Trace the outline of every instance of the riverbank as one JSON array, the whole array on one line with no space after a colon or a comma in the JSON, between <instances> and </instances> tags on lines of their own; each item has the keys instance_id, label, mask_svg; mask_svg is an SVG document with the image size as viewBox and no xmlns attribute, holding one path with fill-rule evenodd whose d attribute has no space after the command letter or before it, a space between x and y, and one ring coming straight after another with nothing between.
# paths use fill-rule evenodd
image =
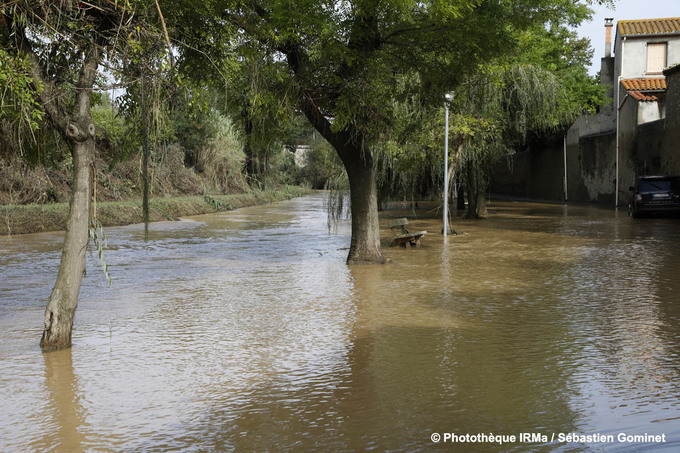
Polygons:
<instances>
[{"instance_id":1,"label":"riverbank","mask_svg":"<svg viewBox=\"0 0 680 453\"><path fill-rule=\"evenodd\" d=\"M149 205L150 221L176 220L181 217L227 211L243 207L261 205L289 199L313 193L312 189L294 186L283 186L279 189L255 190L245 193L218 195L167 197L151 198ZM67 202L35 205L10 205L0 206L0 236L64 230L66 225L69 206ZM97 218L104 227L143 223L142 200L106 202L97 203Z\"/></svg>"}]
</instances>

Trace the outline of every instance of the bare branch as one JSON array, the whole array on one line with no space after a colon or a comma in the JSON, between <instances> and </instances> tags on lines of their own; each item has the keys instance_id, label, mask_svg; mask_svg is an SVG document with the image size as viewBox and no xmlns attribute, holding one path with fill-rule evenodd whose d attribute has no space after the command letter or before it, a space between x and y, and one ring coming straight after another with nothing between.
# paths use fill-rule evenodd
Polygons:
<instances>
[{"instance_id":1,"label":"bare branch","mask_svg":"<svg viewBox=\"0 0 680 453\"><path fill-rule=\"evenodd\" d=\"M171 67L174 67L174 61L171 44L169 35L167 29L163 14L162 13L158 0L155 0L155 2L159 15L164 33L166 41L168 47L169 57Z\"/></svg>"}]
</instances>

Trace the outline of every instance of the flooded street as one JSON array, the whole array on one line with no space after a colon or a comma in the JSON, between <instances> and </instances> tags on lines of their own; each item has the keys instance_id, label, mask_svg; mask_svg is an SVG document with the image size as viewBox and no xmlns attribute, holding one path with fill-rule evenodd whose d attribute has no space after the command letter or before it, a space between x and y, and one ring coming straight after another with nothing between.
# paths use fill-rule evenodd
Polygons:
<instances>
[{"instance_id":1,"label":"flooded street","mask_svg":"<svg viewBox=\"0 0 680 453\"><path fill-rule=\"evenodd\" d=\"M344 221L329 235L322 194L267 206L151 225L147 242L141 225L107 229L107 257L113 282L109 288L93 253L88 255L88 269L80 295L71 350L42 354L38 346L44 310L56 275L63 232L0 238L0 451L430 451L679 451L680 439L680 221L669 219L630 220L626 213L596 207L492 202L489 220L453 222L467 234L442 240L440 218L428 218L425 208L409 223L413 230L428 230L419 249L389 248L388 218L408 215L411 210L382 212L383 253L395 263L383 266L345 266L350 224ZM535 435L524 442L451 442L450 435ZM621 435L660 435L666 441L628 442ZM559 435L577 435L561 442Z\"/></svg>"}]
</instances>

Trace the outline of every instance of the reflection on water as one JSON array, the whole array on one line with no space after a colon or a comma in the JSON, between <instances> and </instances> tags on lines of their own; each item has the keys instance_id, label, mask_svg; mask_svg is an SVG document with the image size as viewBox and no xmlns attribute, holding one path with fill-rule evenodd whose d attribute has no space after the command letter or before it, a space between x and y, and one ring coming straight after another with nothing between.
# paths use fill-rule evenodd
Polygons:
<instances>
[{"instance_id":1,"label":"reflection on water","mask_svg":"<svg viewBox=\"0 0 680 453\"><path fill-rule=\"evenodd\" d=\"M58 264L61 233L0 238L0 447L1 451L161 451L174 450L393 451L444 450L503 451L676 450L680 445L680 274L680 231L676 220L630 220L624 214L598 208L501 202L493 205L490 220L455 223L467 235L441 240L439 219L411 219L414 229L431 231L419 249L384 248L393 265L346 267L344 262L349 242L348 223L329 235L320 195L269 206L152 225L146 242L142 225L109 229L108 260L114 283L109 289L91 255L76 317L73 350L41 355L38 345L44 308ZM547 434L547 442L501 444L434 444L429 437L434 433ZM666 434L665 444L550 442L552 433ZM409 211L390 211L383 217L404 216Z\"/></svg>"},{"instance_id":2,"label":"reflection on water","mask_svg":"<svg viewBox=\"0 0 680 453\"><path fill-rule=\"evenodd\" d=\"M33 445L37 450L44 451L55 449L62 451L76 452L83 451L83 437L80 429L86 424L86 418L80 403L82 393L78 387L78 378L74 373L71 354L71 350L65 350L43 355L45 372L45 388L48 392L48 400L50 404L46 411L50 418L49 425L45 426L45 436Z\"/></svg>"}]
</instances>

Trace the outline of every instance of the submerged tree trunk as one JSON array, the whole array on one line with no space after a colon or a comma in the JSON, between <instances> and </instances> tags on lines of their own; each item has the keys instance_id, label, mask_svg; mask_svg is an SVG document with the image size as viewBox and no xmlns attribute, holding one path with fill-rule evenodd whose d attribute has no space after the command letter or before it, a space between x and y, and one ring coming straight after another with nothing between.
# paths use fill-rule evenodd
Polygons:
<instances>
[{"instance_id":1,"label":"submerged tree trunk","mask_svg":"<svg viewBox=\"0 0 680 453\"><path fill-rule=\"evenodd\" d=\"M487 203L487 199L485 190L481 190L478 192L477 203L477 208L476 210L477 218L486 218L488 215Z\"/></svg>"},{"instance_id":2,"label":"submerged tree trunk","mask_svg":"<svg viewBox=\"0 0 680 453\"><path fill-rule=\"evenodd\" d=\"M71 347L71 333L74 316L78 303L78 297L85 266L85 256L88 239L88 226L91 182L90 177L90 168L94 158L94 136L82 142L76 142L73 146L73 183L69 214L60 265L55 285L52 291L45 313L44 330L40 344L43 351L48 351L67 348Z\"/></svg>"},{"instance_id":3,"label":"submerged tree trunk","mask_svg":"<svg viewBox=\"0 0 680 453\"><path fill-rule=\"evenodd\" d=\"M101 56L101 44L94 42L85 54L83 63L75 89L75 103L71 112L65 112L60 100L63 95L53 81L48 80L37 56L25 41L24 48L32 67L32 75L35 81L43 86L40 98L51 121L70 146L73 162L73 178L68 219L58 275L45 312L44 329L40 344L43 352L71 347L71 332L85 265L85 255L89 237L88 233L89 225L91 190L90 170L94 163L95 147L95 127L92 121L90 112L92 91Z\"/></svg>"},{"instance_id":4,"label":"submerged tree trunk","mask_svg":"<svg viewBox=\"0 0 680 453\"><path fill-rule=\"evenodd\" d=\"M467 194L468 196L468 208L466 218L471 219L476 219L485 218L488 216L487 201L486 194L484 190L468 190Z\"/></svg>"},{"instance_id":5,"label":"submerged tree trunk","mask_svg":"<svg viewBox=\"0 0 680 453\"><path fill-rule=\"evenodd\" d=\"M380 234L378 212L378 202L376 176L373 157L360 132L351 126L339 131L333 131L329 121L320 111L310 96L303 93L301 104L303 112L312 125L335 149L343 163L349 179L352 222L352 233L350 249L347 259L347 264L382 264L386 261L382 255L380 248Z\"/></svg>"},{"instance_id":6,"label":"submerged tree trunk","mask_svg":"<svg viewBox=\"0 0 680 453\"><path fill-rule=\"evenodd\" d=\"M352 233L350 249L347 259L348 264L381 264L385 262L380 249L380 233L378 211L378 203L376 177L372 162L366 155L362 157L359 153L351 153L347 162L343 160L348 176L350 187L351 210L352 220Z\"/></svg>"}]
</instances>

